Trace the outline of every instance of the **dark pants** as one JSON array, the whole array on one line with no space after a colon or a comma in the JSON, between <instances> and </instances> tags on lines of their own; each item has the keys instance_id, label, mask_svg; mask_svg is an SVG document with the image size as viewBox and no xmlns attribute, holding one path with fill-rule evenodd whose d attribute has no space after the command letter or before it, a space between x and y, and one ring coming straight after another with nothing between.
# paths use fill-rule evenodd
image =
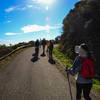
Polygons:
<instances>
[{"instance_id":1,"label":"dark pants","mask_svg":"<svg viewBox=\"0 0 100 100\"><path fill-rule=\"evenodd\" d=\"M38 46L36 49L35 47L35 53L37 58L38 58L39 50Z\"/></svg>"},{"instance_id":2,"label":"dark pants","mask_svg":"<svg viewBox=\"0 0 100 100\"><path fill-rule=\"evenodd\" d=\"M43 44L43 54L45 54L45 46Z\"/></svg>"},{"instance_id":3,"label":"dark pants","mask_svg":"<svg viewBox=\"0 0 100 100\"><path fill-rule=\"evenodd\" d=\"M76 96L76 100L81 100L81 95L83 91L83 95L85 99L86 100L92 100L89 95L92 87L92 86L91 82L90 84L82 84L76 83L76 92L77 90Z\"/></svg>"},{"instance_id":4,"label":"dark pants","mask_svg":"<svg viewBox=\"0 0 100 100\"><path fill-rule=\"evenodd\" d=\"M53 50L49 49L49 59L50 59L54 58L52 56L53 53Z\"/></svg>"}]
</instances>

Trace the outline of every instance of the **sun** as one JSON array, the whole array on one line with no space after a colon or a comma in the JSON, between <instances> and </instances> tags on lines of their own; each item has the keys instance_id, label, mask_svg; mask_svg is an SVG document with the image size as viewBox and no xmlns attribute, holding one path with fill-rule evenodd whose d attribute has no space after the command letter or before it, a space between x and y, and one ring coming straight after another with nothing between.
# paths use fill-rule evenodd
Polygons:
<instances>
[{"instance_id":1,"label":"sun","mask_svg":"<svg viewBox=\"0 0 100 100\"><path fill-rule=\"evenodd\" d=\"M50 4L54 1L52 0L38 0L38 2L48 4Z\"/></svg>"}]
</instances>

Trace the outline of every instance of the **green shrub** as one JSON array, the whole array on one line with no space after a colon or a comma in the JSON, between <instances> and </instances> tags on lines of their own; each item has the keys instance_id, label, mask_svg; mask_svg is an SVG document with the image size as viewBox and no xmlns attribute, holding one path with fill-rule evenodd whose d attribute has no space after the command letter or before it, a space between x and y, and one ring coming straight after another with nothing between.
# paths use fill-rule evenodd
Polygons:
<instances>
[{"instance_id":1,"label":"green shrub","mask_svg":"<svg viewBox=\"0 0 100 100\"><path fill-rule=\"evenodd\" d=\"M61 61L64 67L68 66L66 67L72 67L72 63L73 61L67 57L67 56L62 53L61 52L59 48L54 48L54 52L53 50L54 54L54 56L60 61Z\"/></svg>"}]
</instances>

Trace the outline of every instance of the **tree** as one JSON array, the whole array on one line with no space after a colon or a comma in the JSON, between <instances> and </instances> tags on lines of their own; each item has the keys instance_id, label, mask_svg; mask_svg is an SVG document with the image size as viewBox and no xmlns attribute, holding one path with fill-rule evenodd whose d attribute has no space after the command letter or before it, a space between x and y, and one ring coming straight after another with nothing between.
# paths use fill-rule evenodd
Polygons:
<instances>
[{"instance_id":1,"label":"tree","mask_svg":"<svg viewBox=\"0 0 100 100\"><path fill-rule=\"evenodd\" d=\"M71 10L64 20L63 21L63 33L61 37L61 43L60 47L63 52L69 57L72 59L75 57L74 50L74 46L78 44L85 43L89 44L90 50L94 51L95 55L97 60L95 64L96 64L96 68L97 68L96 72L100 75L100 72L97 70L100 70L100 67L97 66L100 66L100 60L99 62L100 56L100 0L83 0L75 4L75 8Z\"/></svg>"}]
</instances>

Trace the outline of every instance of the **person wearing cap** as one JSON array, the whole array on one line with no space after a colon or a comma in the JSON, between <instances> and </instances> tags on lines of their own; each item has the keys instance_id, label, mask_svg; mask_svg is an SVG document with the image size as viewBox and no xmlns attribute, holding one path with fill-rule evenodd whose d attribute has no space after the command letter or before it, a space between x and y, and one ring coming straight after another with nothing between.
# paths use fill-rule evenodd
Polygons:
<instances>
[{"instance_id":1,"label":"person wearing cap","mask_svg":"<svg viewBox=\"0 0 100 100\"><path fill-rule=\"evenodd\" d=\"M89 96L92 86L92 82L93 84L92 79L93 78L84 78L80 73L82 69L82 59L80 58L86 58L91 59L92 58L87 45L85 44L81 44L80 46L76 46L75 49L75 53L78 53L79 54L78 57L77 56L73 64L71 69L67 68L66 67L66 72L72 75L73 75L77 74L76 83L76 100L81 100L81 97L82 91L85 99L86 100L92 100L90 96Z\"/></svg>"}]
</instances>

